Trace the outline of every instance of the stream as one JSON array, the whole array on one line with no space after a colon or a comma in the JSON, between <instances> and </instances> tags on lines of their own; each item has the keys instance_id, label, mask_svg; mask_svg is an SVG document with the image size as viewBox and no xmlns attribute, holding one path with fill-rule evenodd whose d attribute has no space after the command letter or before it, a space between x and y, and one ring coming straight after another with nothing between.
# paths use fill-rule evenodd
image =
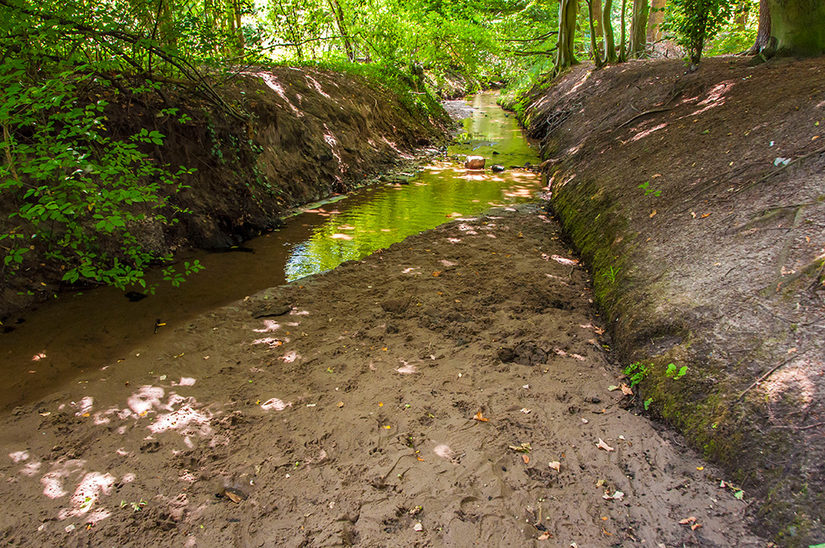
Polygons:
<instances>
[{"instance_id":1,"label":"stream","mask_svg":"<svg viewBox=\"0 0 825 548\"><path fill-rule=\"evenodd\" d=\"M159 282L155 294L133 303L121 291L110 287L80 293L67 293L27 314L24 322L0 337L4 374L0 380L0 407L7 408L42 397L85 371L115 364L129 353L138 353L152 345L164 344L174 328L197 315L265 289L335 268L344 261L360 259L375 251L456 218L476 215L492 207L531 201L541 186L538 175L519 167L539 160L537 154L528 144L515 119L495 105L496 94L484 93L471 97L472 114L463 120L463 131L448 149L448 156L476 155L486 157L487 170L470 172L457 163L446 160L432 162L404 183L368 187L318 204L307 205L278 230L244 243L245 252L208 253L201 251L188 253L179 260L199 260L205 269L191 277L177 289ZM492 163L506 167L500 174L490 171ZM148 276L149 281L160 279L159 271ZM156 322L166 324L156 330Z\"/></svg>"}]
</instances>

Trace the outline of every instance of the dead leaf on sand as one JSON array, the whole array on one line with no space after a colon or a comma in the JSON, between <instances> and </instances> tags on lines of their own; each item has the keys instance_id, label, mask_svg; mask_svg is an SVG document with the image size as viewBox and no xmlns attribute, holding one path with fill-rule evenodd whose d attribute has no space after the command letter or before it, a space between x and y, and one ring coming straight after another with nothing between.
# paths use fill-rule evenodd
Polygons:
<instances>
[{"instance_id":1,"label":"dead leaf on sand","mask_svg":"<svg viewBox=\"0 0 825 548\"><path fill-rule=\"evenodd\" d=\"M514 451L522 453L528 453L532 450L531 446L529 442L524 442L518 445L509 445L508 448Z\"/></svg>"},{"instance_id":2,"label":"dead leaf on sand","mask_svg":"<svg viewBox=\"0 0 825 548\"><path fill-rule=\"evenodd\" d=\"M693 516L690 516L679 521L679 524L684 525L686 525L694 523L697 521L697 518Z\"/></svg>"},{"instance_id":3,"label":"dead leaf on sand","mask_svg":"<svg viewBox=\"0 0 825 548\"><path fill-rule=\"evenodd\" d=\"M611 447L600 438L599 437L597 445L597 448L602 449L608 452L616 451L615 450L615 449Z\"/></svg>"},{"instance_id":4,"label":"dead leaf on sand","mask_svg":"<svg viewBox=\"0 0 825 548\"><path fill-rule=\"evenodd\" d=\"M487 418L483 417L482 413L483 412L479 411L473 417L474 420L482 422L487 422L490 420Z\"/></svg>"},{"instance_id":5,"label":"dead leaf on sand","mask_svg":"<svg viewBox=\"0 0 825 548\"><path fill-rule=\"evenodd\" d=\"M538 538L537 536L537 540L542 540L540 541L548 540L551 536L549 532L548 531L544 531Z\"/></svg>"},{"instance_id":6,"label":"dead leaf on sand","mask_svg":"<svg viewBox=\"0 0 825 548\"><path fill-rule=\"evenodd\" d=\"M621 390L624 395L633 395L633 392L631 388L627 385L623 383L622 383L620 387Z\"/></svg>"},{"instance_id":7,"label":"dead leaf on sand","mask_svg":"<svg viewBox=\"0 0 825 548\"><path fill-rule=\"evenodd\" d=\"M528 455L524 454L522 454L521 457L524 463L525 464L529 464L530 460L530 458Z\"/></svg>"},{"instance_id":8,"label":"dead leaf on sand","mask_svg":"<svg viewBox=\"0 0 825 548\"><path fill-rule=\"evenodd\" d=\"M555 471L560 472L560 462L558 461L553 461L549 463L549 467L552 469L557 470Z\"/></svg>"}]
</instances>

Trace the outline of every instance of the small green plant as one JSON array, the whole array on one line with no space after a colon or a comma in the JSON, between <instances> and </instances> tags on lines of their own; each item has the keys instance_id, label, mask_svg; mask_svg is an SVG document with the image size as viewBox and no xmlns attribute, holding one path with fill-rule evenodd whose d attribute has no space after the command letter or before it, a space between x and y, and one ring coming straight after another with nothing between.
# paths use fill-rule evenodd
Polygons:
<instances>
[{"instance_id":1,"label":"small green plant","mask_svg":"<svg viewBox=\"0 0 825 548\"><path fill-rule=\"evenodd\" d=\"M650 397L645 400L644 399L643 406L645 411L649 410L649 408L654 398Z\"/></svg>"},{"instance_id":2,"label":"small green plant","mask_svg":"<svg viewBox=\"0 0 825 548\"><path fill-rule=\"evenodd\" d=\"M674 380L678 380L684 376L685 376L688 370L688 366L683 366L677 370L676 364L669 363L666 372L666 376Z\"/></svg>"},{"instance_id":3,"label":"small green plant","mask_svg":"<svg viewBox=\"0 0 825 548\"><path fill-rule=\"evenodd\" d=\"M646 181L637 187L643 190L646 197L649 196L659 197L661 194L661 190L655 190L649 187L649 181Z\"/></svg>"},{"instance_id":4,"label":"small green plant","mask_svg":"<svg viewBox=\"0 0 825 548\"><path fill-rule=\"evenodd\" d=\"M639 362L635 362L625 367L624 374L630 378L630 387L632 388L639 384L650 372L649 366Z\"/></svg>"},{"instance_id":5,"label":"small green plant","mask_svg":"<svg viewBox=\"0 0 825 548\"><path fill-rule=\"evenodd\" d=\"M621 268L610 266L606 271L602 272L602 277L606 278L613 285L616 281L617 275L620 269Z\"/></svg>"},{"instance_id":6,"label":"small green plant","mask_svg":"<svg viewBox=\"0 0 825 548\"><path fill-rule=\"evenodd\" d=\"M138 512L148 503L141 498L138 502L127 503L125 500L121 500L120 507L122 508L128 505L133 509L133 512Z\"/></svg>"}]
</instances>

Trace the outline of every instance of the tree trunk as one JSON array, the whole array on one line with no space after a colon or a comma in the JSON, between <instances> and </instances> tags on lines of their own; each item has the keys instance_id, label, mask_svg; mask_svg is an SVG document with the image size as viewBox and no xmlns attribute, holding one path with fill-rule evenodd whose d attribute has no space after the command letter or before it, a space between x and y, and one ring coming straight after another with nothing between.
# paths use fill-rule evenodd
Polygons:
<instances>
[{"instance_id":1,"label":"tree trunk","mask_svg":"<svg viewBox=\"0 0 825 548\"><path fill-rule=\"evenodd\" d=\"M647 42L654 43L662 38L662 34L659 27L664 18L664 11L666 4L666 0L652 0L652 4L649 17L647 31Z\"/></svg>"},{"instance_id":2,"label":"tree trunk","mask_svg":"<svg viewBox=\"0 0 825 548\"><path fill-rule=\"evenodd\" d=\"M596 43L596 49L600 52L603 45L604 25L602 0L591 0L590 5L590 15L593 21L594 29L594 36Z\"/></svg>"},{"instance_id":3,"label":"tree trunk","mask_svg":"<svg viewBox=\"0 0 825 548\"><path fill-rule=\"evenodd\" d=\"M594 0L588 0L589 17L588 17L590 33L591 52L595 66L599 68L603 65L602 58L599 48L597 37L597 19L594 14L595 7L594 4ZM595 12L596 14L601 12Z\"/></svg>"},{"instance_id":4,"label":"tree trunk","mask_svg":"<svg viewBox=\"0 0 825 548\"><path fill-rule=\"evenodd\" d=\"M350 62L355 62L355 57L354 52L345 21L343 11L338 1L339 0L327 0L328 3L335 17L338 29L341 35L344 45L347 57Z\"/></svg>"},{"instance_id":5,"label":"tree trunk","mask_svg":"<svg viewBox=\"0 0 825 548\"><path fill-rule=\"evenodd\" d=\"M776 39L777 55L788 55L815 56L825 52L825 3L821 0L768 0L771 23L771 36Z\"/></svg>"},{"instance_id":6,"label":"tree trunk","mask_svg":"<svg viewBox=\"0 0 825 548\"><path fill-rule=\"evenodd\" d=\"M631 57L638 57L644 53L647 40L647 24L650 6L648 0L634 0L630 31L630 40L629 53Z\"/></svg>"},{"instance_id":7,"label":"tree trunk","mask_svg":"<svg viewBox=\"0 0 825 548\"><path fill-rule=\"evenodd\" d=\"M768 0L760 0L759 9L758 33L754 45L745 53L748 55L756 55L768 49L771 44L771 22L770 9L768 4Z\"/></svg>"},{"instance_id":8,"label":"tree trunk","mask_svg":"<svg viewBox=\"0 0 825 548\"><path fill-rule=\"evenodd\" d=\"M577 13L578 9L578 0L560 0L559 23L556 63L556 71L559 72L564 69L577 63L574 54L574 49Z\"/></svg>"},{"instance_id":9,"label":"tree trunk","mask_svg":"<svg viewBox=\"0 0 825 548\"><path fill-rule=\"evenodd\" d=\"M617 59L616 54L614 34L612 24L612 18L611 14L612 10L612 0L604 0L603 20L604 26L604 43L605 51L604 62L609 63L615 63Z\"/></svg>"},{"instance_id":10,"label":"tree trunk","mask_svg":"<svg viewBox=\"0 0 825 548\"><path fill-rule=\"evenodd\" d=\"M626 50L625 46L626 32L626 8L627 0L622 0L621 15L620 19L621 23L620 42L620 46L619 61L623 63L626 59Z\"/></svg>"}]
</instances>

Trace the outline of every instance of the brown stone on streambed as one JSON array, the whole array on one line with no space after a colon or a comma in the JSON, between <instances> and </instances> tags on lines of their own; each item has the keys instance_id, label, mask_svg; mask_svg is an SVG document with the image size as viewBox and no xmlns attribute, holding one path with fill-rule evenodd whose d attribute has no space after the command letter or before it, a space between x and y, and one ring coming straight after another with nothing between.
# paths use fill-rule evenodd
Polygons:
<instances>
[{"instance_id":1,"label":"brown stone on streambed","mask_svg":"<svg viewBox=\"0 0 825 548\"><path fill-rule=\"evenodd\" d=\"M465 169L478 170L483 170L485 166L486 161L484 157L480 156L468 156L464 164Z\"/></svg>"}]
</instances>

